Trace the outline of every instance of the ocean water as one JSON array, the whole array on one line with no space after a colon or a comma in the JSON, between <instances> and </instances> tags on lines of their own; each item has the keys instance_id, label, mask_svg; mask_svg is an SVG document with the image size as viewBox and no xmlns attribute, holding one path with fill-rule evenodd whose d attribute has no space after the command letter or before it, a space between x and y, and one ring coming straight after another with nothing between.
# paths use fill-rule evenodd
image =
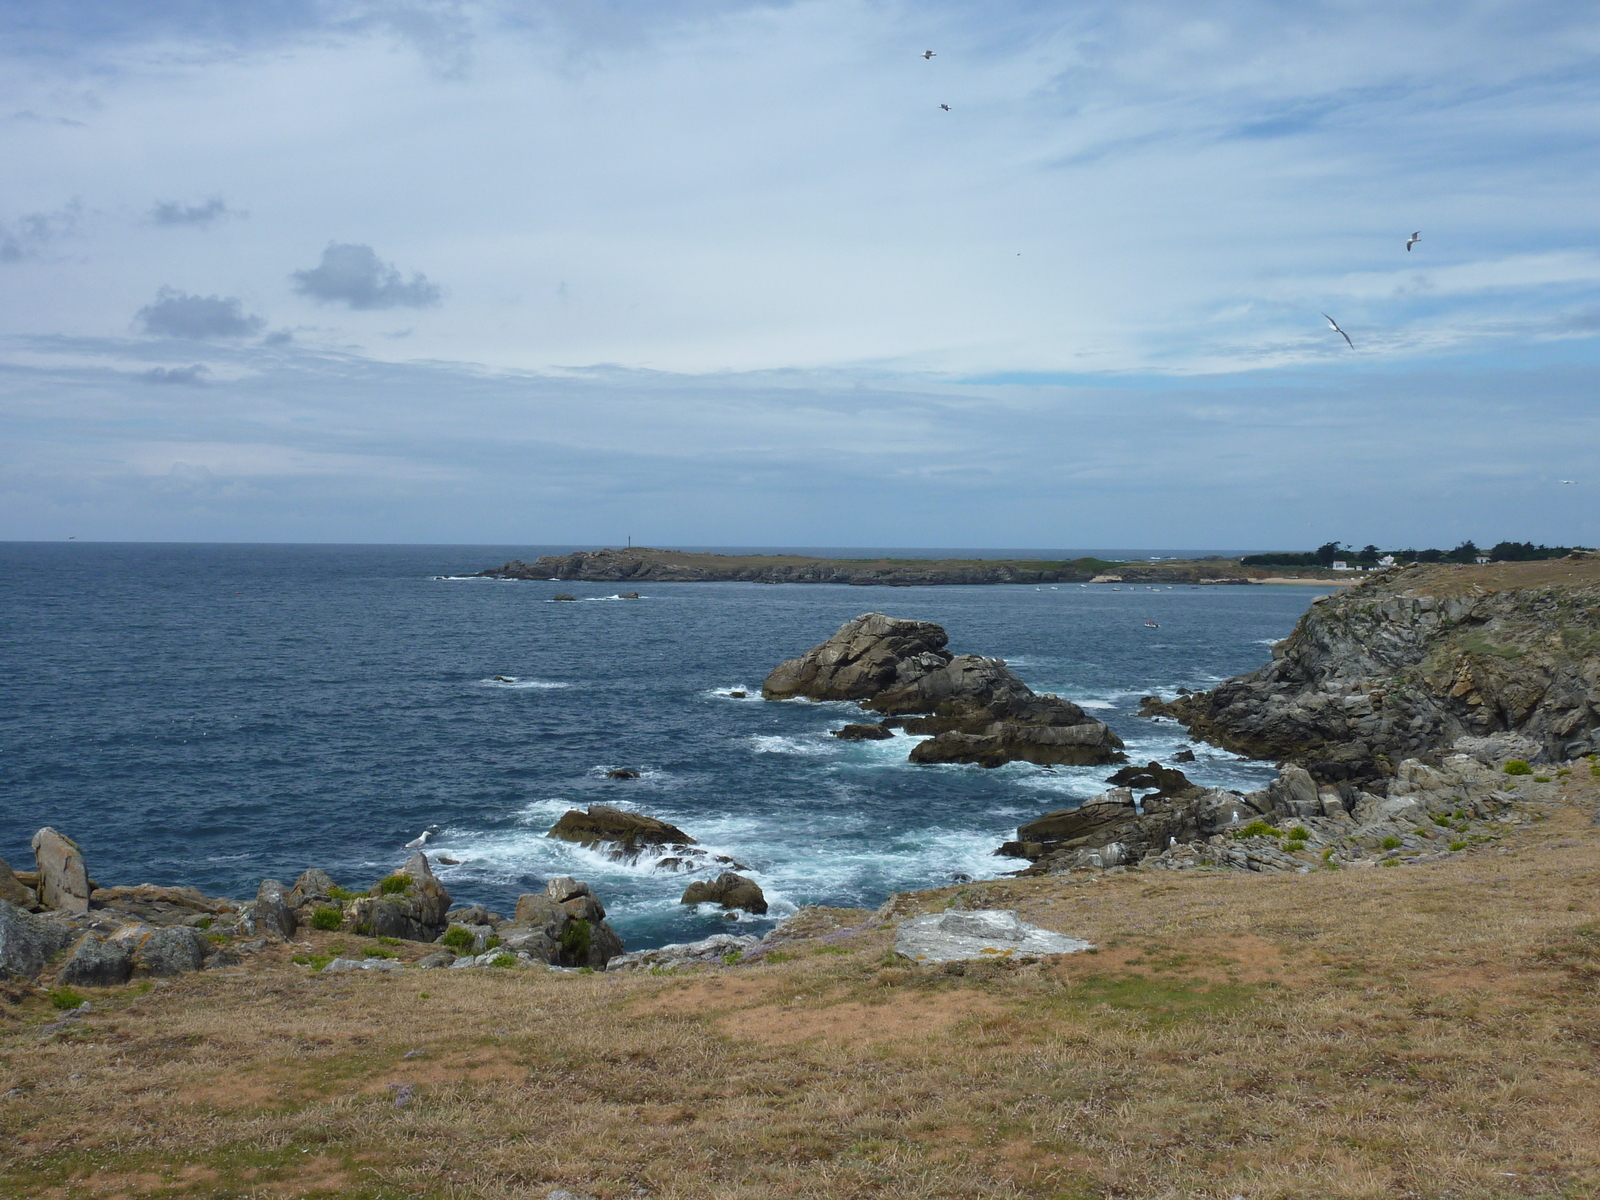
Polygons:
<instances>
[{"instance_id":1,"label":"ocean water","mask_svg":"<svg viewBox=\"0 0 1600 1200\"><path fill-rule=\"evenodd\" d=\"M98 883L190 883L210 893L249 898L260 880L322 867L347 886L365 886L406 859L405 843L430 829L429 853L460 860L435 869L456 898L509 913L518 895L561 873L590 880L630 949L701 937L729 926L722 914L677 903L688 878L648 860L623 865L544 835L566 809L602 802L652 813L748 867L773 904L769 916L742 921L754 933L803 904L876 905L894 891L999 875L1021 864L992 855L1019 823L1101 792L1111 768L911 766L913 738L841 744L827 732L862 715L853 704L760 700L763 675L867 610L943 623L953 651L1003 657L1032 688L1073 698L1127 740L1130 760L1164 759L1185 742L1180 729L1136 716L1141 695L1207 686L1262 663L1319 591L1300 587L995 586L882 589L819 585L641 584L641 601L618 600L611 586L455 578L551 547L0 544L0 857L31 868L30 835L47 823L79 841ZM1187 772L1199 783L1249 790L1271 779L1272 767L1201 746ZM641 771L637 781L606 780L614 766Z\"/></svg>"}]
</instances>

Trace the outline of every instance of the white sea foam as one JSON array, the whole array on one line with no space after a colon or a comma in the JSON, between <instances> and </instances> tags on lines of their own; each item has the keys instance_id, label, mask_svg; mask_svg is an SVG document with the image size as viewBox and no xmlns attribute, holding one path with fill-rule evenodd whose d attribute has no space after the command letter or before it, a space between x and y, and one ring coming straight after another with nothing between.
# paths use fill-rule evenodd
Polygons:
<instances>
[{"instance_id":1,"label":"white sea foam","mask_svg":"<svg viewBox=\"0 0 1600 1200\"><path fill-rule=\"evenodd\" d=\"M566 682L546 681L508 676L502 676L477 680L478 685L494 688L516 690L551 690L571 688L573 684Z\"/></svg>"},{"instance_id":2,"label":"white sea foam","mask_svg":"<svg viewBox=\"0 0 1600 1200\"><path fill-rule=\"evenodd\" d=\"M756 753L783 754L809 756L823 756L833 753L838 743L829 744L818 739L827 735L817 735L812 739L779 735L754 735L747 739L748 743Z\"/></svg>"},{"instance_id":3,"label":"white sea foam","mask_svg":"<svg viewBox=\"0 0 1600 1200\"><path fill-rule=\"evenodd\" d=\"M707 698L732 699L746 701L763 701L760 688L749 688L742 684L736 684L728 687L712 688L701 694ZM734 697L732 692L741 692L745 695Z\"/></svg>"},{"instance_id":4,"label":"white sea foam","mask_svg":"<svg viewBox=\"0 0 1600 1200\"><path fill-rule=\"evenodd\" d=\"M1073 701L1079 707L1086 710L1111 710L1117 708L1116 704L1108 701L1088 699L1082 699Z\"/></svg>"}]
</instances>

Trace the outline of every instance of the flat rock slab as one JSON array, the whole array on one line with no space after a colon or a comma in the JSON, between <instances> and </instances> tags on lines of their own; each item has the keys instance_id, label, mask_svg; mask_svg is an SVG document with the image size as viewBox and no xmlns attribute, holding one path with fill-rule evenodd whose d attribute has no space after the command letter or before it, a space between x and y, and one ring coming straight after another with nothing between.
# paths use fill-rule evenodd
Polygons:
<instances>
[{"instance_id":1,"label":"flat rock slab","mask_svg":"<svg viewBox=\"0 0 1600 1200\"><path fill-rule=\"evenodd\" d=\"M1057 933L1023 922L1015 910L972 910L923 915L906 920L899 926L895 946L896 953L915 962L939 963L960 960L1013 958L1072 953L1094 948L1089 942Z\"/></svg>"}]
</instances>

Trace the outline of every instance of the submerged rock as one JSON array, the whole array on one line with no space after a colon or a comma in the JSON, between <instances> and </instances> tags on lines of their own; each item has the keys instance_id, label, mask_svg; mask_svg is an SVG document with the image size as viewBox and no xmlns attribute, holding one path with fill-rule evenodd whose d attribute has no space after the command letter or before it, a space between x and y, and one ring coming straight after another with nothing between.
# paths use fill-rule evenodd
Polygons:
<instances>
[{"instance_id":1,"label":"submerged rock","mask_svg":"<svg viewBox=\"0 0 1600 1200\"><path fill-rule=\"evenodd\" d=\"M680 900L682 904L714 903L725 909L740 909L757 915L767 913L768 907L762 889L752 880L731 872L723 872L713 881L695 881L687 887Z\"/></svg>"},{"instance_id":2,"label":"submerged rock","mask_svg":"<svg viewBox=\"0 0 1600 1200\"><path fill-rule=\"evenodd\" d=\"M685 847L696 845L696 840L677 827L644 814L597 803L586 811L568 810L548 832L548 837L592 847L605 846L612 857L619 861L634 861L645 848L660 846Z\"/></svg>"},{"instance_id":3,"label":"submerged rock","mask_svg":"<svg viewBox=\"0 0 1600 1200\"><path fill-rule=\"evenodd\" d=\"M1015 910L976 910L929 914L911 918L901 923L896 935L895 953L915 962L938 963L970 959L1012 960L1078 952L1094 948L1091 943L1024 923Z\"/></svg>"},{"instance_id":4,"label":"submerged rock","mask_svg":"<svg viewBox=\"0 0 1600 1200\"><path fill-rule=\"evenodd\" d=\"M842 740L852 741L857 740L880 740L889 739L895 736L892 729L888 725L880 724L848 724L837 730L832 731L832 736Z\"/></svg>"},{"instance_id":5,"label":"submerged rock","mask_svg":"<svg viewBox=\"0 0 1600 1200\"><path fill-rule=\"evenodd\" d=\"M911 761L922 763L976 763L992 766L1019 759L1045 764L1094 764L1121 761L1121 741L1109 728L1059 696L1034 694L1001 660L971 655L955 656L945 649L947 638L942 626L869 613L845 624L825 642L775 668L763 683L762 694L769 699L849 700L890 716L903 717L907 733L936 735L912 748Z\"/></svg>"}]
</instances>

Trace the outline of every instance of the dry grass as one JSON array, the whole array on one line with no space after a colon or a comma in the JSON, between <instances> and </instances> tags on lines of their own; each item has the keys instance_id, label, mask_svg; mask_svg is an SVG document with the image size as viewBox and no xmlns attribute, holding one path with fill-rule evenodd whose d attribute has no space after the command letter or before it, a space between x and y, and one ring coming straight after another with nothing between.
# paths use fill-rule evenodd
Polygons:
<instances>
[{"instance_id":1,"label":"dry grass","mask_svg":"<svg viewBox=\"0 0 1600 1200\"><path fill-rule=\"evenodd\" d=\"M1010 971L991 964L964 975L889 964L885 930L834 943L797 943L791 961L672 977L481 971L316 976L283 960L94 997L101 1008L80 1026L41 1035L56 1014L39 998L0 1008L0 1194L33 1197L541 1197L555 1185L608 1197L1206 1197L1291 1198L1591 1196L1600 1191L1600 1093L1594 1085L1600 1032L1600 832L1589 823L1597 786L1580 767L1562 798L1500 845L1430 865L1285 877L1202 873L1012 880L967 886L962 904L1018 906L1026 918L1100 942L1100 952ZM943 907L953 889L908 898L906 909ZM413 1088L411 1104L395 1106L399 1084Z\"/></svg>"}]
</instances>

